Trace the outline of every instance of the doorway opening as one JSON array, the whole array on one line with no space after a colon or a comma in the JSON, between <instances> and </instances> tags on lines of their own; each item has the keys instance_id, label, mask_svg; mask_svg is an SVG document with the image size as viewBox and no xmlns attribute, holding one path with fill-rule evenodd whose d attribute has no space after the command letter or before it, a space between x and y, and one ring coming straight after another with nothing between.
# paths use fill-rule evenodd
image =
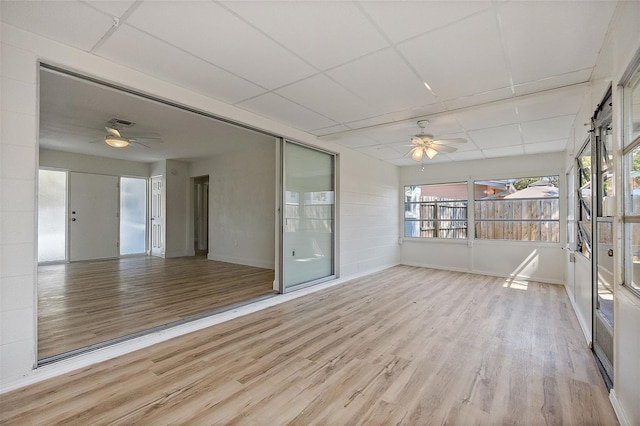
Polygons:
<instances>
[{"instance_id":1,"label":"doorway opening","mask_svg":"<svg viewBox=\"0 0 640 426\"><path fill-rule=\"evenodd\" d=\"M194 249L196 256L208 257L209 248L209 175L193 178L193 207Z\"/></svg>"},{"instance_id":2,"label":"doorway opening","mask_svg":"<svg viewBox=\"0 0 640 426\"><path fill-rule=\"evenodd\" d=\"M37 364L42 365L236 307L274 294L276 215L276 137L202 113L43 64L40 71L39 198L39 224L38 307ZM129 122L125 135L136 142L117 149L107 143L115 110L119 119ZM195 257L194 248L204 255ZM209 187L209 176L216 187Z\"/></svg>"}]
</instances>

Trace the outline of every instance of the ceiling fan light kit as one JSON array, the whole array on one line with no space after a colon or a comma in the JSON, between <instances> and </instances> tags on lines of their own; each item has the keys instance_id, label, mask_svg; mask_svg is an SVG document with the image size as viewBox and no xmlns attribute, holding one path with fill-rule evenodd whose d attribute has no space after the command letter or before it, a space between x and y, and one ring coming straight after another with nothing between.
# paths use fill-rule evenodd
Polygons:
<instances>
[{"instance_id":1,"label":"ceiling fan light kit","mask_svg":"<svg viewBox=\"0 0 640 426\"><path fill-rule=\"evenodd\" d=\"M123 148L129 146L130 142L129 140L120 136L116 136L112 134L110 134L105 136L105 143L110 146L116 148Z\"/></svg>"},{"instance_id":2,"label":"ceiling fan light kit","mask_svg":"<svg viewBox=\"0 0 640 426\"><path fill-rule=\"evenodd\" d=\"M422 161L424 155L426 155L429 159L433 159L439 152L454 152L458 149L447 145L449 143L464 143L467 141L461 138L443 139L435 139L433 135L424 133L425 126L429 124L429 120L421 120L417 122L422 132L411 137L411 145L412 149L410 152L412 160L418 162Z\"/></svg>"},{"instance_id":3,"label":"ceiling fan light kit","mask_svg":"<svg viewBox=\"0 0 640 426\"><path fill-rule=\"evenodd\" d=\"M140 138L149 140L150 141L155 140L159 142L162 142L159 137L143 137L139 136L135 138L123 136L118 127L132 127L135 123L115 118L108 121L108 126L105 127L107 134L104 138L104 142L111 147L116 148L124 148L133 143L148 148L150 147L139 141ZM99 141L92 141L89 143L97 142Z\"/></svg>"}]
</instances>

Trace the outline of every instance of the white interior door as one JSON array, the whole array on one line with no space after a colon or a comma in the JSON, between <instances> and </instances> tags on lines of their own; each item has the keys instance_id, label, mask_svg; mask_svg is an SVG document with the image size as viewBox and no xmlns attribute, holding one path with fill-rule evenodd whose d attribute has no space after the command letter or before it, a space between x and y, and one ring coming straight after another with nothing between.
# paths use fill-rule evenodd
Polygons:
<instances>
[{"instance_id":1,"label":"white interior door","mask_svg":"<svg viewBox=\"0 0 640 426\"><path fill-rule=\"evenodd\" d=\"M71 172L69 176L69 205L70 229L69 233L70 261L112 258L118 257L118 246L119 224L118 214L119 202L118 177L114 176L87 174Z\"/></svg>"},{"instance_id":2,"label":"white interior door","mask_svg":"<svg viewBox=\"0 0 640 426\"><path fill-rule=\"evenodd\" d=\"M165 252L164 239L164 224L165 220L164 209L164 180L162 176L152 177L151 182L152 189L151 208L151 255L163 257Z\"/></svg>"}]
</instances>

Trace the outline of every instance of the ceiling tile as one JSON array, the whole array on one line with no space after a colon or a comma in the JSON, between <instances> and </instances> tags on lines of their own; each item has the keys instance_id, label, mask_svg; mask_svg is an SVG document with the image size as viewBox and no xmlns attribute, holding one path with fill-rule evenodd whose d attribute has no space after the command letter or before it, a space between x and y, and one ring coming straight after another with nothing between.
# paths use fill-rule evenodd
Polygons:
<instances>
[{"instance_id":1,"label":"ceiling tile","mask_svg":"<svg viewBox=\"0 0 640 426\"><path fill-rule=\"evenodd\" d=\"M135 3L135 0L128 0L124 1L116 0L84 0L84 2L114 17L122 17L127 10Z\"/></svg>"},{"instance_id":2,"label":"ceiling tile","mask_svg":"<svg viewBox=\"0 0 640 426\"><path fill-rule=\"evenodd\" d=\"M334 120L339 123L344 123L357 120L376 115L369 104L354 95L324 75L317 75L277 90L277 93L293 101Z\"/></svg>"},{"instance_id":3,"label":"ceiling tile","mask_svg":"<svg viewBox=\"0 0 640 426\"><path fill-rule=\"evenodd\" d=\"M594 67L599 51L616 3L611 1L574 1L550 2L527 1L525 2L508 2L499 7L499 13L502 21L505 46L509 59L514 82L517 84Z\"/></svg>"},{"instance_id":4,"label":"ceiling tile","mask_svg":"<svg viewBox=\"0 0 640 426\"><path fill-rule=\"evenodd\" d=\"M517 145L515 146L511 146L494 148L484 149L482 151L486 158L493 158L514 156L523 155L524 153L524 149L522 145Z\"/></svg>"},{"instance_id":5,"label":"ceiling tile","mask_svg":"<svg viewBox=\"0 0 640 426\"><path fill-rule=\"evenodd\" d=\"M273 93L267 93L236 105L240 107L299 129L304 130L316 129L335 125L335 122Z\"/></svg>"},{"instance_id":6,"label":"ceiling tile","mask_svg":"<svg viewBox=\"0 0 640 426\"><path fill-rule=\"evenodd\" d=\"M503 88L501 89L493 90L469 96L465 96L457 98L446 100L444 102L448 110L455 110L475 106L481 105L492 102L507 99L513 97L513 94L510 88Z\"/></svg>"},{"instance_id":7,"label":"ceiling tile","mask_svg":"<svg viewBox=\"0 0 640 426\"><path fill-rule=\"evenodd\" d=\"M361 5L389 38L396 43L407 39L448 25L492 6L490 1L457 1L453 2L437 1L420 2L416 1L401 1L393 2L376 1L372 2L362 2Z\"/></svg>"},{"instance_id":8,"label":"ceiling tile","mask_svg":"<svg viewBox=\"0 0 640 426\"><path fill-rule=\"evenodd\" d=\"M353 121L348 123L350 128L357 129L389 123L389 125L393 125L394 122L404 122L409 121L413 126L419 120L427 116L445 111L445 108L439 103L427 105L402 111L380 115L360 120Z\"/></svg>"},{"instance_id":9,"label":"ceiling tile","mask_svg":"<svg viewBox=\"0 0 640 426\"><path fill-rule=\"evenodd\" d=\"M490 10L398 45L400 51L441 99L451 99L475 94L510 86L510 82L501 46L496 18L492 10Z\"/></svg>"},{"instance_id":10,"label":"ceiling tile","mask_svg":"<svg viewBox=\"0 0 640 426\"><path fill-rule=\"evenodd\" d=\"M447 154L450 159L454 161L463 161L483 159L486 158L483 153L479 150L474 150L472 151L458 152Z\"/></svg>"},{"instance_id":11,"label":"ceiling tile","mask_svg":"<svg viewBox=\"0 0 640 426\"><path fill-rule=\"evenodd\" d=\"M592 70L590 67L589 69L577 71L545 78L525 83L515 85L514 90L518 96L539 92L556 88L563 87L586 82L590 80Z\"/></svg>"},{"instance_id":12,"label":"ceiling tile","mask_svg":"<svg viewBox=\"0 0 640 426\"><path fill-rule=\"evenodd\" d=\"M320 69L325 69L336 66L387 46L388 43L352 2L337 1L318 1L248 2L231 1L222 3L271 37Z\"/></svg>"},{"instance_id":13,"label":"ceiling tile","mask_svg":"<svg viewBox=\"0 0 640 426\"><path fill-rule=\"evenodd\" d=\"M550 141L544 142L532 143L528 143L524 145L524 149L526 154L531 154L553 152L557 152L564 151L566 147L567 142L566 138L562 140Z\"/></svg>"},{"instance_id":14,"label":"ceiling tile","mask_svg":"<svg viewBox=\"0 0 640 426\"><path fill-rule=\"evenodd\" d=\"M517 124L503 126L477 130L467 132L479 148L483 149L506 146L512 146L522 142L519 127Z\"/></svg>"},{"instance_id":15,"label":"ceiling tile","mask_svg":"<svg viewBox=\"0 0 640 426\"><path fill-rule=\"evenodd\" d=\"M362 147L369 146L379 145L379 142L372 139L364 135L357 133L348 134L342 135L337 139L328 139L341 145L351 148L358 148Z\"/></svg>"},{"instance_id":16,"label":"ceiling tile","mask_svg":"<svg viewBox=\"0 0 640 426\"><path fill-rule=\"evenodd\" d=\"M128 23L224 69L247 79L266 88L272 89L312 75L316 70L305 62L271 40L224 8L212 2L187 2L144 2L127 18Z\"/></svg>"},{"instance_id":17,"label":"ceiling tile","mask_svg":"<svg viewBox=\"0 0 640 426\"><path fill-rule=\"evenodd\" d=\"M520 121L524 122L574 114L578 111L585 95L587 87L579 87L575 89L561 90L554 92L543 93L536 96L532 96L525 99L518 100L517 104L519 113Z\"/></svg>"},{"instance_id":18,"label":"ceiling tile","mask_svg":"<svg viewBox=\"0 0 640 426\"><path fill-rule=\"evenodd\" d=\"M428 119L428 124L425 125L425 133L432 134L437 138L441 137L443 135L447 135L455 133L461 133L464 129L460 125L457 119L452 115L437 115L439 116L432 117ZM420 129L416 121L415 127L416 131L418 134Z\"/></svg>"},{"instance_id":19,"label":"ceiling tile","mask_svg":"<svg viewBox=\"0 0 640 426\"><path fill-rule=\"evenodd\" d=\"M368 155L382 160L399 159L404 157L404 155L393 149L387 147L383 145L373 146L367 147L357 148L357 151L361 152Z\"/></svg>"},{"instance_id":20,"label":"ceiling tile","mask_svg":"<svg viewBox=\"0 0 640 426\"><path fill-rule=\"evenodd\" d=\"M350 128L344 125L336 125L334 126L326 127L318 129L313 129L309 132L317 136L325 136L350 130Z\"/></svg>"},{"instance_id":21,"label":"ceiling tile","mask_svg":"<svg viewBox=\"0 0 640 426\"><path fill-rule=\"evenodd\" d=\"M264 93L264 89L171 46L125 24L120 26L97 51L96 54L131 68L141 71L177 85L226 102L233 103Z\"/></svg>"},{"instance_id":22,"label":"ceiling tile","mask_svg":"<svg viewBox=\"0 0 640 426\"><path fill-rule=\"evenodd\" d=\"M380 108L381 113L393 112L435 103L437 99L427 90L423 83L407 65L401 57L392 49L385 49L339 67L327 72L329 76L362 98Z\"/></svg>"},{"instance_id":23,"label":"ceiling tile","mask_svg":"<svg viewBox=\"0 0 640 426\"><path fill-rule=\"evenodd\" d=\"M2 0L1 4L2 10L1 21L11 25L80 49L89 52L93 47L109 30L113 24L111 17L85 4L75 1L12 1Z\"/></svg>"},{"instance_id":24,"label":"ceiling tile","mask_svg":"<svg viewBox=\"0 0 640 426\"><path fill-rule=\"evenodd\" d=\"M458 121L465 130L473 130L519 123L515 105L506 105L491 105L480 107L467 111L455 113L454 114Z\"/></svg>"},{"instance_id":25,"label":"ceiling tile","mask_svg":"<svg viewBox=\"0 0 640 426\"><path fill-rule=\"evenodd\" d=\"M521 126L525 143L552 141L565 139L569 137L572 126L576 116L575 114L565 116L528 122L521 123Z\"/></svg>"}]
</instances>

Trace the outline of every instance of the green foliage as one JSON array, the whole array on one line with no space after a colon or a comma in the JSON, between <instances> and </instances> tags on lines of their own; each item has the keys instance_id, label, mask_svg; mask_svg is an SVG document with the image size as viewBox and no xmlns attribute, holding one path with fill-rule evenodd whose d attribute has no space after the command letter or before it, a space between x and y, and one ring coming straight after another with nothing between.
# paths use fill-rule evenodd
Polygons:
<instances>
[{"instance_id":1,"label":"green foliage","mask_svg":"<svg viewBox=\"0 0 640 426\"><path fill-rule=\"evenodd\" d=\"M537 177L523 178L518 180L513 183L514 188L519 191L526 188L530 185L541 180L548 183L551 187L552 186L558 187L558 183L559 177L557 176L548 176L544 177Z\"/></svg>"}]
</instances>

